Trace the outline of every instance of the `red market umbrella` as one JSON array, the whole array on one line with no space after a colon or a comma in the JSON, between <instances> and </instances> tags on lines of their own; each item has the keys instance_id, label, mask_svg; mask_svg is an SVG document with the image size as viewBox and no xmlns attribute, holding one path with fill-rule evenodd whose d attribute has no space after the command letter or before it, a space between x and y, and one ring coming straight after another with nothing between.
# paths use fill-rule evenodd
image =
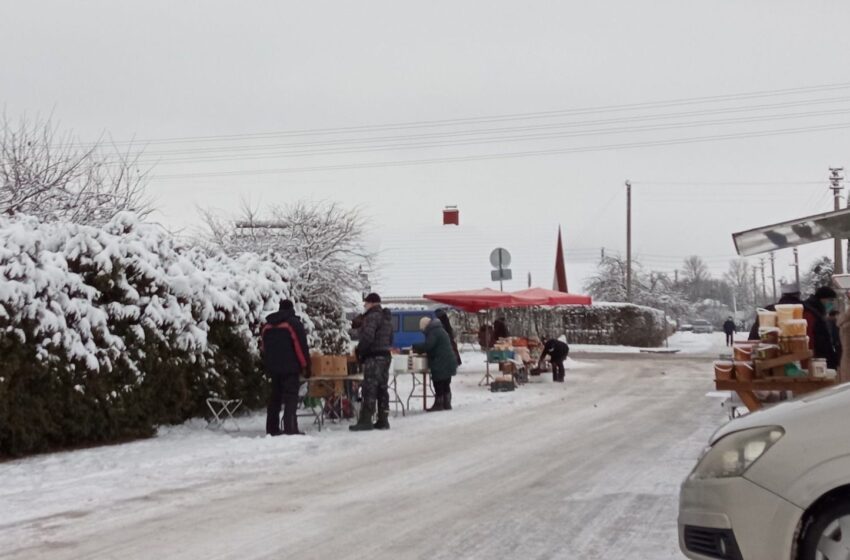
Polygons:
<instances>
[{"instance_id":1,"label":"red market umbrella","mask_svg":"<svg viewBox=\"0 0 850 560\"><path fill-rule=\"evenodd\" d=\"M468 312L476 312L487 309L517 307L526 307L538 305L548 305L544 299L531 296L517 295L517 293L502 292L487 288L477 290L459 291L429 294L425 294L424 298L455 307Z\"/></svg>"},{"instance_id":2,"label":"red market umbrella","mask_svg":"<svg viewBox=\"0 0 850 560\"><path fill-rule=\"evenodd\" d=\"M511 293L515 296L526 299L539 301L543 300L545 303L537 303L532 305L545 305L549 306L566 305L592 305L592 299L589 295L573 294L541 288L530 288Z\"/></svg>"}]
</instances>

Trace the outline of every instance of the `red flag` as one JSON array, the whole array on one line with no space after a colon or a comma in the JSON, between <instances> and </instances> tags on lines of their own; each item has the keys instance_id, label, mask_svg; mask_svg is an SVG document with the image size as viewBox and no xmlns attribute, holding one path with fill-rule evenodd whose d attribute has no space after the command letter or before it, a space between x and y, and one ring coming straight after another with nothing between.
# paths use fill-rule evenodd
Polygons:
<instances>
[{"instance_id":1,"label":"red flag","mask_svg":"<svg viewBox=\"0 0 850 560\"><path fill-rule=\"evenodd\" d=\"M553 285L553 290L561 292L567 293L568 289L562 240L561 229L559 225L555 270Z\"/></svg>"}]
</instances>

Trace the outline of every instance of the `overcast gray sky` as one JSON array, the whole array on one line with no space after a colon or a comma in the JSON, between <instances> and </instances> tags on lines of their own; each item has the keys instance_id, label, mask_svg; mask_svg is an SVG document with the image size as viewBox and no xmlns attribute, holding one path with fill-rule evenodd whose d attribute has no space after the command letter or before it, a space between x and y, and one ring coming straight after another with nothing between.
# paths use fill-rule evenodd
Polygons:
<instances>
[{"instance_id":1,"label":"overcast gray sky","mask_svg":"<svg viewBox=\"0 0 850 560\"><path fill-rule=\"evenodd\" d=\"M554 252L553 226L563 225L568 262L589 264L602 248L624 251L625 178L635 182L635 248L653 268L673 269L686 254L703 254L718 272L733 255L731 232L831 208L826 181L828 166L850 164L850 87L776 93L781 90L850 82L850 2L628 0L596 2L419 1L346 2L98 1L7 1L0 3L0 101L8 117L50 114L86 142L106 132L119 142L134 138L156 165L151 186L163 223L173 227L197 225L196 205L232 209L243 196L258 204L281 203L297 198L332 199L367 208L376 240L435 224L444 204L460 205L463 223L484 229L506 222L528 225L528 238ZM801 133L682 143L682 139L748 134L801 128ZM614 106L709 97L701 102L621 109ZM449 120L451 124L376 128L385 124ZM830 252L829 243L805 249L804 260ZM715 96L768 91L769 95L718 100ZM778 275L790 274L789 255L779 255ZM331 153L293 156L292 151L321 150ZM555 151L546 155L515 157L519 152ZM532 113L524 118L496 119L491 117ZM318 134L316 129L362 128ZM456 121L491 116L485 122Z\"/></svg>"}]
</instances>

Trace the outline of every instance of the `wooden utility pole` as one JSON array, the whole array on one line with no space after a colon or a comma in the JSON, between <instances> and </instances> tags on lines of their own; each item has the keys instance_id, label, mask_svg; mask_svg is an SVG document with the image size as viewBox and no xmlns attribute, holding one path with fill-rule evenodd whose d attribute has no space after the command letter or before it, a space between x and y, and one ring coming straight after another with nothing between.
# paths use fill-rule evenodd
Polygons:
<instances>
[{"instance_id":1,"label":"wooden utility pole","mask_svg":"<svg viewBox=\"0 0 850 560\"><path fill-rule=\"evenodd\" d=\"M759 306L758 290L757 277L757 267L753 265L752 269L753 283L753 303L755 307Z\"/></svg>"},{"instance_id":2,"label":"wooden utility pole","mask_svg":"<svg viewBox=\"0 0 850 560\"><path fill-rule=\"evenodd\" d=\"M773 302L777 301L776 279L775 274L775 252L770 252L771 272L772 286Z\"/></svg>"},{"instance_id":3,"label":"wooden utility pole","mask_svg":"<svg viewBox=\"0 0 850 560\"><path fill-rule=\"evenodd\" d=\"M631 184L629 180L625 180L625 185L627 189L627 259L626 282L626 296L627 302L632 303L632 245L631 222Z\"/></svg>"},{"instance_id":4,"label":"wooden utility pole","mask_svg":"<svg viewBox=\"0 0 850 560\"><path fill-rule=\"evenodd\" d=\"M841 209L840 200L840 194L843 189L842 183L844 179L842 173L844 168L838 167L836 168L830 168L830 188L833 192L834 200L834 208L836 211ZM843 260L842 241L839 237L834 240L834 274L843 274L844 270Z\"/></svg>"},{"instance_id":5,"label":"wooden utility pole","mask_svg":"<svg viewBox=\"0 0 850 560\"><path fill-rule=\"evenodd\" d=\"M762 285L762 294L763 302L767 300L766 282L765 271L765 261L763 257L760 260L760 266Z\"/></svg>"},{"instance_id":6,"label":"wooden utility pole","mask_svg":"<svg viewBox=\"0 0 850 560\"><path fill-rule=\"evenodd\" d=\"M793 248L794 260L794 264L792 265L795 269L795 276L796 286L799 293L801 290L800 280L799 257L799 253L797 248Z\"/></svg>"}]
</instances>

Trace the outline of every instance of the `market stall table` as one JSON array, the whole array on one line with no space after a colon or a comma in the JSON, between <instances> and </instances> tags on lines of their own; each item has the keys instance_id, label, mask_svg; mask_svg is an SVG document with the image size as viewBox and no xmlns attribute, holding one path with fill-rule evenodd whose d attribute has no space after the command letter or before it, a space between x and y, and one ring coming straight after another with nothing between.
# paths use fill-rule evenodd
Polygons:
<instances>
[{"instance_id":1,"label":"market stall table","mask_svg":"<svg viewBox=\"0 0 850 560\"><path fill-rule=\"evenodd\" d=\"M346 397L350 403L354 403L358 386L363 383L364 376L360 374L342 376L312 376L308 378L302 378L300 382L308 384L308 395L312 392L318 392L326 396L321 397L323 403L320 410L316 412L316 407L310 407L310 411L305 414L299 414L299 416L313 417L320 432L326 419L333 421L345 419L344 402ZM352 409L352 416L357 416Z\"/></svg>"},{"instance_id":2,"label":"market stall table","mask_svg":"<svg viewBox=\"0 0 850 560\"><path fill-rule=\"evenodd\" d=\"M790 377L782 378L767 378L748 380L715 380L717 390L735 392L751 413L762 408L763 404L755 395L755 391L791 391L795 396L809 393L833 386L838 382L834 379L803 377L798 378Z\"/></svg>"}]
</instances>

